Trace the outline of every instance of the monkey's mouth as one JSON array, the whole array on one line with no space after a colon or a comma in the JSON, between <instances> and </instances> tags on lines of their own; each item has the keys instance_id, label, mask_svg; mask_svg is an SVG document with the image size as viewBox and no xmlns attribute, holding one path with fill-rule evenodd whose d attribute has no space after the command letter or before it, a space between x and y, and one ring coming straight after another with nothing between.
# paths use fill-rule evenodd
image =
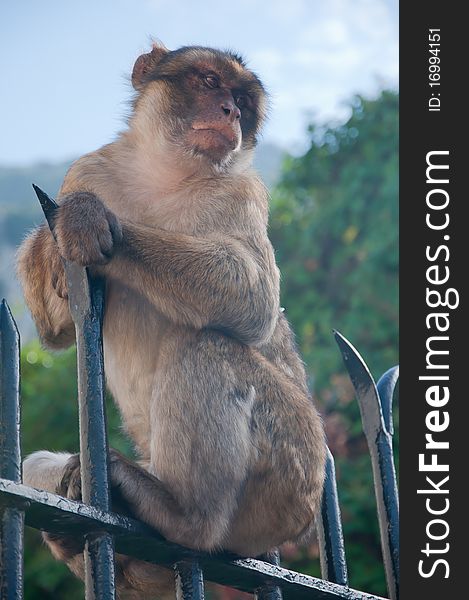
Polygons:
<instances>
[{"instance_id":1,"label":"monkey's mouth","mask_svg":"<svg viewBox=\"0 0 469 600\"><path fill-rule=\"evenodd\" d=\"M204 125L193 125L192 128L191 136L198 147L207 150L213 150L226 151L233 150L238 146L239 134L230 127L212 127Z\"/></svg>"}]
</instances>

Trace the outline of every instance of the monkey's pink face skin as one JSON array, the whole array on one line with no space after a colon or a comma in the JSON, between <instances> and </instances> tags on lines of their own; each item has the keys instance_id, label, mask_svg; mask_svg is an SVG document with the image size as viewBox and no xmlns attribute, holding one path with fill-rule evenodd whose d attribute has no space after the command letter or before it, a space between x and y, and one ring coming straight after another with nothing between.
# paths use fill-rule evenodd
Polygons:
<instances>
[{"instance_id":1,"label":"monkey's pink face skin","mask_svg":"<svg viewBox=\"0 0 469 600\"><path fill-rule=\"evenodd\" d=\"M220 85L214 89L207 86L198 89L192 104L190 126L186 135L186 140L191 148L206 155L211 159L216 161L221 160L230 152L239 148L242 140L242 135L240 123L241 117L241 112L235 101L231 89L227 86Z\"/></svg>"}]
</instances>

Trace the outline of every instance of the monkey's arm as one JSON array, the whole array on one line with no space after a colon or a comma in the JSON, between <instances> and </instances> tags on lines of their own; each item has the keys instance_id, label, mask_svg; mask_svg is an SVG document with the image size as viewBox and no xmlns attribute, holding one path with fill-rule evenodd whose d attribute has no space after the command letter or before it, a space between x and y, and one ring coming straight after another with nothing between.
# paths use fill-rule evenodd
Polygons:
<instances>
[{"instance_id":1,"label":"monkey's arm","mask_svg":"<svg viewBox=\"0 0 469 600\"><path fill-rule=\"evenodd\" d=\"M275 326L279 312L279 277L271 246L266 236L259 235L249 243L233 236L212 236L203 238L122 222L123 239L115 248L115 254L109 263L102 269L108 277L118 279L137 290L148 299L166 316L174 322L199 328L206 327L218 328L249 344L261 343L270 337Z\"/></svg>"},{"instance_id":2,"label":"monkey's arm","mask_svg":"<svg viewBox=\"0 0 469 600\"><path fill-rule=\"evenodd\" d=\"M75 340L75 329L69 312L63 264L56 243L47 226L43 225L37 229L25 240L20 249L18 255L17 269L19 278L22 284L26 302L30 309L42 341L50 347L57 349L69 347Z\"/></svg>"},{"instance_id":3,"label":"monkey's arm","mask_svg":"<svg viewBox=\"0 0 469 600\"><path fill-rule=\"evenodd\" d=\"M275 327L279 312L279 276L271 246L266 234L265 224L255 208L239 208L236 215L222 231L203 238L119 220L93 192L78 192L74 191L62 198L57 215L54 229L60 254L69 260L91 267L108 278L117 280L136 290L151 302L162 314L175 323L200 329L206 327L220 329L247 344L260 344L269 339Z\"/></svg>"}]
</instances>

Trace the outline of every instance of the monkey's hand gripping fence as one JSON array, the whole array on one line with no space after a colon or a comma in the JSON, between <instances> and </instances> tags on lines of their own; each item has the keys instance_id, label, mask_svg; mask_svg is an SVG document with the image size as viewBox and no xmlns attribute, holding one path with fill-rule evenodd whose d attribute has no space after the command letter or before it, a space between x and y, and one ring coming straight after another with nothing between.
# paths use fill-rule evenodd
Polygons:
<instances>
[{"instance_id":1,"label":"monkey's hand gripping fence","mask_svg":"<svg viewBox=\"0 0 469 600\"><path fill-rule=\"evenodd\" d=\"M102 321L104 305L103 282L90 277L86 269L65 262L71 314L76 327L81 468L83 502L77 502L21 484L19 371L19 337L13 318L5 301L0 306L0 600L20 600L23 596L23 524L45 531L85 537L85 587L87 600L112 600L115 596L114 551L174 569L176 598L198 600L204 597L203 579L255 594L261 600L281 600L281 597L316 600L378 600L378 596L349 588L333 458L328 451L321 515L317 524L323 580L282 568L276 551L261 559L243 558L225 553L212 555L196 552L169 542L140 522L111 512L108 478L108 449L104 403L104 378L102 344ZM396 366L384 374L376 385L364 361L352 345L339 332L334 333L357 395L364 429L371 457L386 578L390 599L397 599L399 574L398 501L392 449L392 398L399 370ZM35 185L35 189L52 232L57 204Z\"/></svg>"}]
</instances>

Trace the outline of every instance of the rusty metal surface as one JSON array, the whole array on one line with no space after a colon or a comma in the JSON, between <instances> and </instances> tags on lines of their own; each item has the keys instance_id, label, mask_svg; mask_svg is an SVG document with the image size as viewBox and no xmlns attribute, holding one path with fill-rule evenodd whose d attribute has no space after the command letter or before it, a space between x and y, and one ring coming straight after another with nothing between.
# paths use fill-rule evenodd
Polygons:
<instances>
[{"instance_id":1,"label":"rusty metal surface","mask_svg":"<svg viewBox=\"0 0 469 600\"><path fill-rule=\"evenodd\" d=\"M279 586L267 583L255 591L255 596L256 600L282 600L282 592ZM261 556L260 559L266 562L276 566L280 566L280 555L277 549L266 554Z\"/></svg>"}]
</instances>

